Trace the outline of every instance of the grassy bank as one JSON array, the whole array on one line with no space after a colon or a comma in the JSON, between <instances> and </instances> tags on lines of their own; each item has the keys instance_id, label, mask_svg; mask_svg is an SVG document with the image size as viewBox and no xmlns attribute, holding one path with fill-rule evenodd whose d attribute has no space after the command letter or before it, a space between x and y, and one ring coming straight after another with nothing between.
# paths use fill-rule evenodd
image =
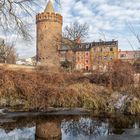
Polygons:
<instances>
[{"instance_id":1,"label":"grassy bank","mask_svg":"<svg viewBox=\"0 0 140 140\"><path fill-rule=\"evenodd\" d=\"M107 97L108 97L109 91L105 88L104 87L95 85L90 83L88 78L84 77L81 77L81 74L74 73L68 74L70 73L50 73L44 70L31 72L17 71L11 71L1 68L0 73L0 90L1 106L3 105L14 106L21 104L24 108L29 109L40 109L44 110L51 106L52 107L82 107L96 109L103 108L105 107L104 103Z\"/></svg>"},{"instance_id":2,"label":"grassy bank","mask_svg":"<svg viewBox=\"0 0 140 140\"><path fill-rule=\"evenodd\" d=\"M54 73L44 70L36 70L28 72L22 71L21 70L17 71L8 70L2 67L0 69L0 106L8 106L13 109L24 110L28 111L29 110L47 110L48 107L66 107L70 108L79 107L91 109L95 111L110 112L114 112L115 110L114 104L117 100L116 96L120 92L116 92L104 85L99 84L91 82L92 80L91 76L85 76L81 73ZM137 102L133 101L127 108L126 106L124 111L128 110L131 113L140 113L140 104L139 91L139 87L134 89L138 92L135 96L132 92L128 93L131 97L135 97L137 100Z\"/></svg>"}]
</instances>

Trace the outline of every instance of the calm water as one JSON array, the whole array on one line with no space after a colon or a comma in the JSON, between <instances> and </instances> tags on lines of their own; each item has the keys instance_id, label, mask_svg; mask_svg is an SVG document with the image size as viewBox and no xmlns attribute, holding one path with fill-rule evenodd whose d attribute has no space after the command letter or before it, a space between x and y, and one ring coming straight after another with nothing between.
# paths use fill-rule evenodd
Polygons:
<instances>
[{"instance_id":1,"label":"calm water","mask_svg":"<svg viewBox=\"0 0 140 140\"><path fill-rule=\"evenodd\" d=\"M2 117L0 120L0 140L140 140L140 117L126 116L118 116L106 118L102 117L80 116L66 116L53 116L45 117L42 116L38 117L26 117L6 118Z\"/></svg>"}]
</instances>

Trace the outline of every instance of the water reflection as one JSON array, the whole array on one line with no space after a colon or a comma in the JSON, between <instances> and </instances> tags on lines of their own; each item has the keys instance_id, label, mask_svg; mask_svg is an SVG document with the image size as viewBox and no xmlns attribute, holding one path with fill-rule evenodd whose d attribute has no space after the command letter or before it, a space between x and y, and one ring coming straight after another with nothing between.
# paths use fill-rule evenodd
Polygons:
<instances>
[{"instance_id":1,"label":"water reflection","mask_svg":"<svg viewBox=\"0 0 140 140\"><path fill-rule=\"evenodd\" d=\"M36 140L61 140L61 125L60 121L55 120L47 121L48 120L45 121L37 122L36 127Z\"/></svg>"},{"instance_id":2,"label":"water reflection","mask_svg":"<svg viewBox=\"0 0 140 140\"><path fill-rule=\"evenodd\" d=\"M93 120L89 118L81 118L77 121L73 120L68 121L64 120L61 125L62 131L64 135L69 135L69 136L71 135L75 137L82 135L85 136L93 136L108 135L109 129L109 125L107 120L103 121L105 122L101 121Z\"/></svg>"},{"instance_id":3,"label":"water reflection","mask_svg":"<svg viewBox=\"0 0 140 140\"><path fill-rule=\"evenodd\" d=\"M1 128L0 131L0 140L135 140L140 139L140 131L139 126L140 118L125 116L120 117L104 118L81 117L72 117L52 116L50 117L28 118L29 117L25 118L16 119L16 122L6 123L0 123Z\"/></svg>"},{"instance_id":4,"label":"water reflection","mask_svg":"<svg viewBox=\"0 0 140 140\"><path fill-rule=\"evenodd\" d=\"M33 128L24 128L16 129L16 128L13 130L9 132L7 132L3 129L0 129L0 140L35 140L35 127L31 127Z\"/></svg>"}]
</instances>

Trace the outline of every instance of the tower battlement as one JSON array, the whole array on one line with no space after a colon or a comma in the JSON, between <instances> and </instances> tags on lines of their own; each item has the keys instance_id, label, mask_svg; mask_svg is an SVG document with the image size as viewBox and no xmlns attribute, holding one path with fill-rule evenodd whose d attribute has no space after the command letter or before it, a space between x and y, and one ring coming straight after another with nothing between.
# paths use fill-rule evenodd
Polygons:
<instances>
[{"instance_id":1,"label":"tower battlement","mask_svg":"<svg viewBox=\"0 0 140 140\"><path fill-rule=\"evenodd\" d=\"M41 22L47 21L50 22L57 22L61 24L63 24L63 18L60 14L56 13L44 12L43 13L39 13L36 17L36 23Z\"/></svg>"}]
</instances>

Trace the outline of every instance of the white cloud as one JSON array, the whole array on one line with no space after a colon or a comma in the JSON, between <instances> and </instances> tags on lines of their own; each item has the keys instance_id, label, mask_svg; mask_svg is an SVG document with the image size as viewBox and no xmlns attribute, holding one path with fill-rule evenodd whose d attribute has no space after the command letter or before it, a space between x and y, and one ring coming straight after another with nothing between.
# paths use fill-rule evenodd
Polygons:
<instances>
[{"instance_id":1,"label":"white cloud","mask_svg":"<svg viewBox=\"0 0 140 140\"><path fill-rule=\"evenodd\" d=\"M71 23L71 22L78 21L81 23L87 23L89 26L89 36L87 39L87 41L99 40L99 38L110 40L114 39L118 39L119 41L119 48L126 49L131 49L130 45L127 40L126 38L131 41L136 49L139 45L130 30L126 23L131 23L138 34L140 30L140 0L115 0L117 1L111 0L61 0L61 6L60 8L57 4L57 8L62 15L64 20L63 27ZM35 18L35 14L44 10L46 4L46 0L41 0L40 5L38 6L34 6L35 13L34 13L33 17L26 17L25 20L29 22L31 24L30 29L34 37L32 43L28 45L23 44L21 40L20 39L17 43L18 52L19 52L21 56L32 56L35 54L36 48L35 42L36 38Z\"/></svg>"}]
</instances>

